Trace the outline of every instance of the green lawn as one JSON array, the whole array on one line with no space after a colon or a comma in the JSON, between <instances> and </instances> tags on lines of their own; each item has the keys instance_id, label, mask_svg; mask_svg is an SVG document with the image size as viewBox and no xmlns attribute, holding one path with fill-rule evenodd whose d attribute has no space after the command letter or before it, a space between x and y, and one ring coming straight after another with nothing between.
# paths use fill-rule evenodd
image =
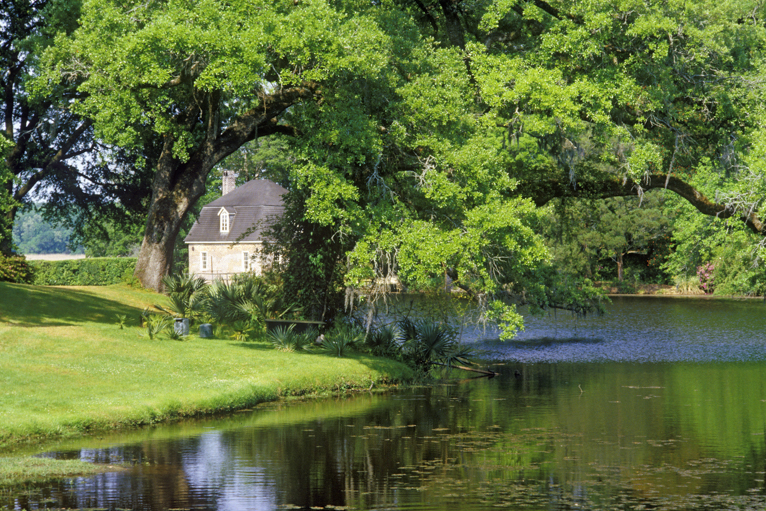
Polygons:
<instances>
[{"instance_id":1,"label":"green lawn","mask_svg":"<svg viewBox=\"0 0 766 511\"><path fill-rule=\"evenodd\" d=\"M282 396L356 387L369 387L372 381L397 381L412 378L412 373L406 366L389 360L361 355L339 358L316 353L304 354L278 352L266 343L247 343L218 339L201 339L193 335L184 341L150 340L138 326L140 313L147 306L162 301L161 295L122 286L96 287L45 287L0 283L0 447L9 447L23 443L102 430L149 424L185 416L223 412L246 407ZM128 315L128 326L122 331L117 324L117 314Z\"/></svg>"}]
</instances>

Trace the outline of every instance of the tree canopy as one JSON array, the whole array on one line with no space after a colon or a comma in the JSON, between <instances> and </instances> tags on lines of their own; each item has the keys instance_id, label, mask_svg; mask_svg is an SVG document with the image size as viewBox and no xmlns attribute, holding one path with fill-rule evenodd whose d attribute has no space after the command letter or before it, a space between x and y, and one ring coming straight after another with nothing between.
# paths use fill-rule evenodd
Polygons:
<instances>
[{"instance_id":1,"label":"tree canopy","mask_svg":"<svg viewBox=\"0 0 766 511\"><path fill-rule=\"evenodd\" d=\"M136 274L145 285L157 288L172 259L173 244L185 216L204 193L209 170L249 140L277 135L288 135L291 164L285 183L291 191L290 214L281 229L289 243L311 249L302 258L291 257L288 264L314 265L318 272L305 276L362 288L393 271L413 287L425 287L446 276L477 299L488 317L503 322L511 332L521 324L510 296L539 308L560 307L584 313L592 308L594 295L587 281L552 269L539 229L543 206L556 197L598 198L642 194L653 187L672 190L704 214L741 219L750 230L763 236L763 104L764 6L754 1L670 0L660 3L627 0L580 2L529 0L431 1L215 0L153 2L85 0L78 30L60 35L45 55L46 71L37 79L40 92L77 83L68 111L93 123L96 138L145 159L153 172L146 227ZM715 173L721 180L711 195L694 184L697 173Z\"/></svg>"}]
</instances>

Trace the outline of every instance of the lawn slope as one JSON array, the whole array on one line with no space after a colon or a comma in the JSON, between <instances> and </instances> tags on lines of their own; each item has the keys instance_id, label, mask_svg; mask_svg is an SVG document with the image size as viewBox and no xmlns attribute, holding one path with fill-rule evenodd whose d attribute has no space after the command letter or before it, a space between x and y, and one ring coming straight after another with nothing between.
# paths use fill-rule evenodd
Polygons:
<instances>
[{"instance_id":1,"label":"lawn slope","mask_svg":"<svg viewBox=\"0 0 766 511\"><path fill-rule=\"evenodd\" d=\"M413 376L407 367L393 361L362 355L338 358L316 353L304 354L278 352L266 343L248 343L218 339L201 339L193 335L184 341L150 340L138 325L141 310L164 299L160 295L123 286L93 287L45 287L0 283L0 448L27 442L104 430L149 424L185 416L218 413L247 407L282 396L367 386L373 382L405 380ZM127 325L123 330L118 326L117 315L127 315Z\"/></svg>"}]
</instances>

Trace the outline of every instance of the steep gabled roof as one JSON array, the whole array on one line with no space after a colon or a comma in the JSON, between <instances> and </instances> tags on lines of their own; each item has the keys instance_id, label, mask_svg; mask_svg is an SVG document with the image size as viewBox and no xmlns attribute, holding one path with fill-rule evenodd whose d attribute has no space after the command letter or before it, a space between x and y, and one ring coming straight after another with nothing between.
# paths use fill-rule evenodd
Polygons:
<instances>
[{"instance_id":1,"label":"steep gabled roof","mask_svg":"<svg viewBox=\"0 0 766 511\"><path fill-rule=\"evenodd\" d=\"M218 208L229 206L282 206L283 202L281 196L289 192L285 188L269 180L260 179L250 181L205 206Z\"/></svg>"},{"instance_id":2,"label":"steep gabled roof","mask_svg":"<svg viewBox=\"0 0 766 511\"><path fill-rule=\"evenodd\" d=\"M284 208L281 196L287 193L286 189L268 180L254 180L246 183L240 187L203 207L199 217L184 240L187 243L200 243L211 242L226 243L263 241L262 233L277 219L282 215ZM230 213L229 233L221 233L219 213L222 207ZM252 231L245 236L242 235L248 230Z\"/></svg>"}]
</instances>

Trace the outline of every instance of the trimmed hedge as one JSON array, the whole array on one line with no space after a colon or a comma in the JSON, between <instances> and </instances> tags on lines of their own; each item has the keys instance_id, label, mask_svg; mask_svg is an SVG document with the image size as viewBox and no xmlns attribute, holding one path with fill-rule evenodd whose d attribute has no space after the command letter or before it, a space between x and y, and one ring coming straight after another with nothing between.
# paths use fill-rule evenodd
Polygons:
<instances>
[{"instance_id":1,"label":"trimmed hedge","mask_svg":"<svg viewBox=\"0 0 766 511\"><path fill-rule=\"evenodd\" d=\"M33 283L37 285L55 285L90 286L108 285L133 281L133 273L136 263L136 258L88 258L82 259L55 261L31 261L35 269Z\"/></svg>"},{"instance_id":2,"label":"trimmed hedge","mask_svg":"<svg viewBox=\"0 0 766 511\"><path fill-rule=\"evenodd\" d=\"M35 268L22 256L5 256L0 253L0 281L16 283L26 283L28 284L33 282Z\"/></svg>"}]
</instances>

